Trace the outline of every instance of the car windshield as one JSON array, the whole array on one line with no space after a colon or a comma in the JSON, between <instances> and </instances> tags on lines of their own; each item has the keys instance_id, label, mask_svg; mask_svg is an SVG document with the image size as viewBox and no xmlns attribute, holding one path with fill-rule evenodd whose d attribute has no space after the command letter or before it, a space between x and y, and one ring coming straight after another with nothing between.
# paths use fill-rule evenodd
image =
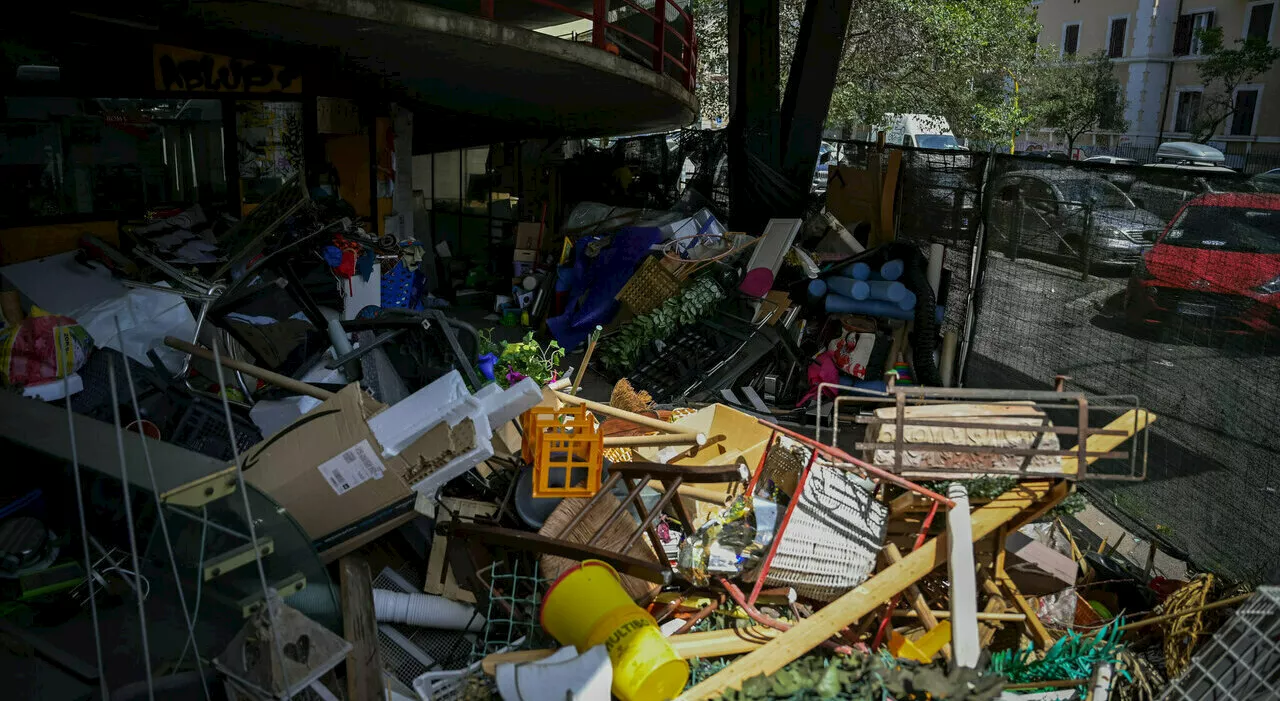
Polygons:
<instances>
[{"instance_id":1,"label":"car windshield","mask_svg":"<svg viewBox=\"0 0 1280 701\"><path fill-rule=\"evenodd\" d=\"M1134 209L1135 205L1124 193L1109 181L1099 178L1078 178L1058 181L1057 185L1066 200L1081 203L1089 203L1092 197L1096 207Z\"/></svg>"},{"instance_id":2,"label":"car windshield","mask_svg":"<svg viewBox=\"0 0 1280 701\"><path fill-rule=\"evenodd\" d=\"M933 149L959 149L960 147L954 136L950 135L922 134L915 135L915 140L918 147Z\"/></svg>"},{"instance_id":3,"label":"car windshield","mask_svg":"<svg viewBox=\"0 0 1280 701\"><path fill-rule=\"evenodd\" d=\"M1169 245L1216 250L1253 253L1280 254L1280 211L1200 206L1187 207L1170 229L1164 240Z\"/></svg>"}]
</instances>

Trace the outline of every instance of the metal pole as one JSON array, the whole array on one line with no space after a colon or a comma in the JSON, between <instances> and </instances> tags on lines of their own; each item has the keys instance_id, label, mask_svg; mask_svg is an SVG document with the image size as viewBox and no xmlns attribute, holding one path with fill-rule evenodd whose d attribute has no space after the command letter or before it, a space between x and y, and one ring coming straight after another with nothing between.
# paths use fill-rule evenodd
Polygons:
<instances>
[{"instance_id":1,"label":"metal pole","mask_svg":"<svg viewBox=\"0 0 1280 701\"><path fill-rule=\"evenodd\" d=\"M598 48L605 48L606 44L607 12L607 5L606 0L593 0L592 23L592 44Z\"/></svg>"},{"instance_id":2,"label":"metal pole","mask_svg":"<svg viewBox=\"0 0 1280 701\"><path fill-rule=\"evenodd\" d=\"M666 22L666 0L655 0L654 7L655 18L654 23L654 35L653 42L655 46L654 53L653 70L662 75L665 71L665 48Z\"/></svg>"}]
</instances>

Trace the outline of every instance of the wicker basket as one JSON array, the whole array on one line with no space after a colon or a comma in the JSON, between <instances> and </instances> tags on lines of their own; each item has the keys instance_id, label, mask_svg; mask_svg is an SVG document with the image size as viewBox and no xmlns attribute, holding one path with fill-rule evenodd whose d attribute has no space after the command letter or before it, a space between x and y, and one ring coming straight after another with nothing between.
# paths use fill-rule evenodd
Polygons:
<instances>
[{"instance_id":1,"label":"wicker basket","mask_svg":"<svg viewBox=\"0 0 1280 701\"><path fill-rule=\"evenodd\" d=\"M887 507L874 499L864 480L853 473L816 461L812 467L796 506L783 533L766 579L767 586L791 586L801 596L824 602L831 601L864 582L873 572L885 539L887 516Z\"/></svg>"},{"instance_id":2,"label":"wicker basket","mask_svg":"<svg viewBox=\"0 0 1280 701\"><path fill-rule=\"evenodd\" d=\"M680 283L672 272L665 267L657 257L651 256L646 258L634 274L617 294L616 299L623 303L636 315L645 314L660 305L679 291Z\"/></svg>"}]
</instances>

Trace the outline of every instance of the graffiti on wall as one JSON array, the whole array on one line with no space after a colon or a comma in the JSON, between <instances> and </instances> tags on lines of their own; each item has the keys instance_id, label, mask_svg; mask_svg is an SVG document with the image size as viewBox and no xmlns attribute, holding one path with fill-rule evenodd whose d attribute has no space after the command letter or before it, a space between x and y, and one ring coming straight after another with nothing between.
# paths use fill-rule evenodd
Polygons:
<instances>
[{"instance_id":1,"label":"graffiti on wall","mask_svg":"<svg viewBox=\"0 0 1280 701\"><path fill-rule=\"evenodd\" d=\"M301 93L301 76L295 69L254 61L245 61L225 56L164 45L154 45L154 73L157 90L165 91L261 93Z\"/></svg>"}]
</instances>

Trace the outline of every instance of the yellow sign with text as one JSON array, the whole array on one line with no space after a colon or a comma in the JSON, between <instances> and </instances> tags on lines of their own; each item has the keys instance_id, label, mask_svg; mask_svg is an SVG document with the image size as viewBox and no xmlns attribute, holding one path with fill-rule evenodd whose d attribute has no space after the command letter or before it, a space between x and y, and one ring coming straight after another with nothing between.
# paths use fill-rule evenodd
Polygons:
<instances>
[{"instance_id":1,"label":"yellow sign with text","mask_svg":"<svg viewBox=\"0 0 1280 701\"><path fill-rule=\"evenodd\" d=\"M252 93L302 93L301 74L294 69L256 61L247 61L225 56L165 45L154 45L154 74L157 89L162 91L185 92Z\"/></svg>"}]
</instances>

